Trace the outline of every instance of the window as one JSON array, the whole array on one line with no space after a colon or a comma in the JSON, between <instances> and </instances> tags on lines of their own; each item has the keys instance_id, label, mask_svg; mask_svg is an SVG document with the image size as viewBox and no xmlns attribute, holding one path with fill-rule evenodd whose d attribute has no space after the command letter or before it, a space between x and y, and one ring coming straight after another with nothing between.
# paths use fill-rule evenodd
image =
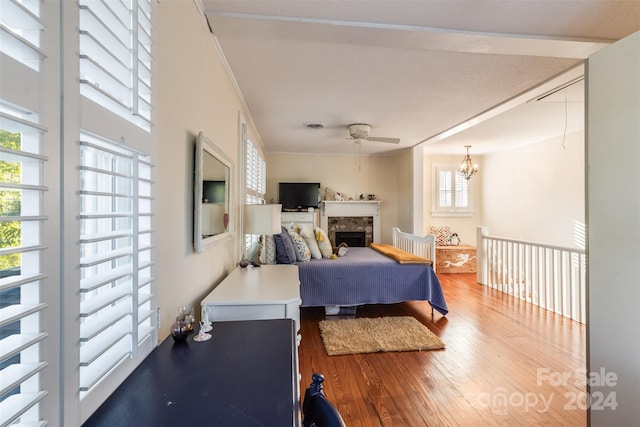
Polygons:
<instances>
[{"instance_id":1,"label":"window","mask_svg":"<svg viewBox=\"0 0 640 427\"><path fill-rule=\"evenodd\" d=\"M47 306L41 300L40 290L41 282L47 275L41 271L41 259L46 248L41 242L40 227L45 218L40 210L41 193L47 189L40 182L42 164L46 159L40 155L40 130L27 124L12 120L3 115L0 128L0 226L0 374L2 380L0 408L0 424L5 425L16 419L38 421L37 403L47 394L39 388L38 374L47 364L40 359L39 344L47 335L40 328L39 313Z\"/></svg>"},{"instance_id":2,"label":"window","mask_svg":"<svg viewBox=\"0 0 640 427\"><path fill-rule=\"evenodd\" d=\"M2 2L2 12L0 16L0 44L2 53L14 59L33 70L38 72L40 69L41 61L45 58L45 54L40 50L40 42L41 32L44 28L40 18L40 1L30 0L6 0Z\"/></svg>"},{"instance_id":3,"label":"window","mask_svg":"<svg viewBox=\"0 0 640 427\"><path fill-rule=\"evenodd\" d=\"M471 181L458 174L457 171L459 165L455 164L448 164L434 163L432 167L432 216L473 216L473 210L471 192Z\"/></svg>"},{"instance_id":4,"label":"window","mask_svg":"<svg viewBox=\"0 0 640 427\"><path fill-rule=\"evenodd\" d=\"M80 0L75 6L78 13L79 77L78 91L81 96L79 108L84 109L75 129L67 129L68 135L77 132L79 143L78 151L64 150L69 159L77 158L78 182L78 275L67 279L75 282L78 293L79 351L76 359L67 369L77 370L76 382L80 422L84 422L99 405L156 345L156 305L152 290L155 285L152 273L155 255L153 245L153 203L151 118L152 112L151 0Z\"/></svg>"},{"instance_id":5,"label":"window","mask_svg":"<svg viewBox=\"0 0 640 427\"><path fill-rule=\"evenodd\" d=\"M152 102L151 13L153 5L150 0L81 0L77 2L44 2L40 0L1 0L0 29L0 186L0 425L80 425L157 344L153 270L153 158L155 147L151 127ZM96 129L109 134L97 136Z\"/></svg>"},{"instance_id":6,"label":"window","mask_svg":"<svg viewBox=\"0 0 640 427\"><path fill-rule=\"evenodd\" d=\"M151 7L148 0L132 1L80 0L79 8L80 44L80 72L81 94L146 130L150 130L151 116Z\"/></svg>"},{"instance_id":7,"label":"window","mask_svg":"<svg viewBox=\"0 0 640 427\"><path fill-rule=\"evenodd\" d=\"M42 227L47 219L42 202L43 194L48 189L43 183L43 169L47 159L43 152L43 135L47 132L41 123L41 95L32 89L40 86L42 62L46 57L40 46L41 32L44 28L40 16L41 1L4 0L0 8L0 52L3 67L0 77L1 96L11 97L0 99L0 379L0 426L18 423L38 425L42 418L40 402L48 393L42 386L41 372L48 366L42 351L42 342L49 337L40 318L47 305L43 299L42 288L48 275L43 266L44 253L48 249L43 239Z\"/></svg>"},{"instance_id":8,"label":"window","mask_svg":"<svg viewBox=\"0 0 640 427\"><path fill-rule=\"evenodd\" d=\"M151 167L148 156L138 153L94 135L83 132L80 143L80 288L80 396L81 400L112 369L127 358L136 357L138 346L155 330L152 322L151 289L152 244L151 239Z\"/></svg>"},{"instance_id":9,"label":"window","mask_svg":"<svg viewBox=\"0 0 640 427\"><path fill-rule=\"evenodd\" d=\"M260 204L265 202L266 184L266 165L265 161L258 150L250 139L245 136L245 141L244 145L245 149L244 156L245 162L245 204ZM249 255L251 248L257 247L259 235L245 235L245 244L244 253ZM246 135L246 131L242 132Z\"/></svg>"}]
</instances>

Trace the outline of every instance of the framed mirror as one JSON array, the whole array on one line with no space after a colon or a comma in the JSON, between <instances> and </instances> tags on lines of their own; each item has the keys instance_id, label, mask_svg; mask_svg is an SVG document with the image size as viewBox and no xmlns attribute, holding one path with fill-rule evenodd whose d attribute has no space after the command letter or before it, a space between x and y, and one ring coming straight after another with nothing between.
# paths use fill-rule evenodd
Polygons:
<instances>
[{"instance_id":1,"label":"framed mirror","mask_svg":"<svg viewBox=\"0 0 640 427\"><path fill-rule=\"evenodd\" d=\"M194 189L194 247L198 254L213 245L231 239L234 231L233 204L231 199L232 191L233 161L201 131L196 138Z\"/></svg>"}]
</instances>

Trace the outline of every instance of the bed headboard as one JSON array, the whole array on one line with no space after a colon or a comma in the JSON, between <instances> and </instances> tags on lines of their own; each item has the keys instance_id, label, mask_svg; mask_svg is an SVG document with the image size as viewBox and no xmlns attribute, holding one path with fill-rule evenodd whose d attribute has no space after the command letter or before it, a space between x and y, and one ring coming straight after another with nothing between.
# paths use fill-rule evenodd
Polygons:
<instances>
[{"instance_id":1,"label":"bed headboard","mask_svg":"<svg viewBox=\"0 0 640 427\"><path fill-rule=\"evenodd\" d=\"M421 257L431 261L434 271L436 266L435 258L436 254L435 247L435 235L431 234L428 234L422 237L401 231L398 227L393 227L392 231L393 233L393 246L397 248Z\"/></svg>"}]
</instances>

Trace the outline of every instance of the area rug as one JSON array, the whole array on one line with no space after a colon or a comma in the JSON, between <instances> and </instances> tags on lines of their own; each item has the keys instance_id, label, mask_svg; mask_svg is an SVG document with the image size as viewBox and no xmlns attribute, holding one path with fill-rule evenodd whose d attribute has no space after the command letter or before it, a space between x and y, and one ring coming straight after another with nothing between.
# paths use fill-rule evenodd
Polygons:
<instances>
[{"instance_id":1,"label":"area rug","mask_svg":"<svg viewBox=\"0 0 640 427\"><path fill-rule=\"evenodd\" d=\"M319 326L322 338L328 355L332 356L337 355L380 352L432 350L445 348L444 343L424 325L414 318L409 316L400 316L398 317L362 318L350 319L328 320L320 321Z\"/></svg>"}]
</instances>

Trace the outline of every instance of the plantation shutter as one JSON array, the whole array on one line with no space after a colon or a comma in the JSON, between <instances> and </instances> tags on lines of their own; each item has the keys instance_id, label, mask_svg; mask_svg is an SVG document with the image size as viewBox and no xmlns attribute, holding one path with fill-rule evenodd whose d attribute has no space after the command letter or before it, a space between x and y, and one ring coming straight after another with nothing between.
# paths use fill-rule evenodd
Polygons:
<instances>
[{"instance_id":1,"label":"plantation shutter","mask_svg":"<svg viewBox=\"0 0 640 427\"><path fill-rule=\"evenodd\" d=\"M266 163L259 151L250 139L246 135L246 130L243 125L244 144L245 176L245 204L260 204L265 202L266 184ZM254 235L245 234L245 248L244 253L247 254L251 252L251 248L257 247L259 236Z\"/></svg>"},{"instance_id":2,"label":"plantation shutter","mask_svg":"<svg viewBox=\"0 0 640 427\"><path fill-rule=\"evenodd\" d=\"M468 181L464 177L457 173L453 176L455 176L455 208L467 208L469 204L468 199Z\"/></svg>"},{"instance_id":3,"label":"plantation shutter","mask_svg":"<svg viewBox=\"0 0 640 427\"><path fill-rule=\"evenodd\" d=\"M154 144L152 134L152 6L150 0L78 0L79 92L88 107L79 122L78 192L79 196L79 315L78 394L80 401L80 421L84 421L156 345L157 333L153 270L153 206L152 157ZM104 135L104 123L110 123L117 131ZM89 100L103 107L95 110Z\"/></svg>"},{"instance_id":4,"label":"plantation shutter","mask_svg":"<svg viewBox=\"0 0 640 427\"><path fill-rule=\"evenodd\" d=\"M452 200L453 188L452 181L453 175L452 171L439 171L438 176L438 201L438 207L443 208L447 208L452 206Z\"/></svg>"},{"instance_id":5,"label":"plantation shutter","mask_svg":"<svg viewBox=\"0 0 640 427\"><path fill-rule=\"evenodd\" d=\"M432 166L432 216L473 216L472 203L470 192L469 181L457 172L458 164L442 163L434 163Z\"/></svg>"},{"instance_id":6,"label":"plantation shutter","mask_svg":"<svg viewBox=\"0 0 640 427\"><path fill-rule=\"evenodd\" d=\"M80 171L80 291L81 295L80 314L80 394L81 398L88 392L112 369L125 359L136 356L138 347L154 330L152 321L151 286L152 249L151 168L148 156L133 151L97 136L83 132L80 144L81 158Z\"/></svg>"},{"instance_id":7,"label":"plantation shutter","mask_svg":"<svg viewBox=\"0 0 640 427\"><path fill-rule=\"evenodd\" d=\"M245 142L245 157L246 203L263 203L266 191L266 164L260 153L250 139L246 137Z\"/></svg>"},{"instance_id":8,"label":"plantation shutter","mask_svg":"<svg viewBox=\"0 0 640 427\"><path fill-rule=\"evenodd\" d=\"M42 298L42 288L48 275L42 270L44 253L47 247L42 240L42 225L47 220L41 201L47 188L43 183L43 168L47 159L43 154L43 135L46 131L40 122L41 92L25 89L40 87L42 62L46 57L40 46L41 32L44 28L40 16L40 1L27 1L3 0L0 9L0 52L3 68L0 80L3 88L0 97L0 379L0 426L18 423L42 424L39 402L48 394L41 387L40 374L47 365L41 350L41 342L49 336L41 327L40 313L47 307ZM10 82L5 81L8 75L14 76Z\"/></svg>"},{"instance_id":9,"label":"plantation shutter","mask_svg":"<svg viewBox=\"0 0 640 427\"><path fill-rule=\"evenodd\" d=\"M40 289L43 281L47 276L40 268L45 247L40 240L41 223L47 219L40 210L41 195L47 188L40 182L42 166L46 158L39 155L40 139L43 130L24 121L14 120L3 114L0 120L0 154L2 174L0 185L0 233L2 244L0 250L0 374L1 380L0 425L5 425L20 417L34 421L38 420L37 403L47 394L39 388L38 374L47 364L41 360L38 344L48 335L40 329L39 313L48 306L42 302ZM27 413L31 408L33 413Z\"/></svg>"},{"instance_id":10,"label":"plantation shutter","mask_svg":"<svg viewBox=\"0 0 640 427\"><path fill-rule=\"evenodd\" d=\"M148 0L134 1L80 0L80 72L81 94L146 130L151 128L151 81L152 77L151 68L151 6Z\"/></svg>"}]
</instances>

